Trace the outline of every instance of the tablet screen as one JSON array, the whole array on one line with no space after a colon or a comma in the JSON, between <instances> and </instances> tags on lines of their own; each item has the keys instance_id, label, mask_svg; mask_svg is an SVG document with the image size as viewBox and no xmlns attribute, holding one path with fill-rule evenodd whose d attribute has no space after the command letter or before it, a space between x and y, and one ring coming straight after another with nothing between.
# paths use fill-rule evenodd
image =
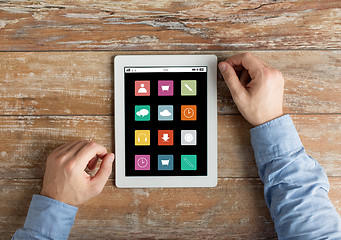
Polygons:
<instances>
[{"instance_id":1,"label":"tablet screen","mask_svg":"<svg viewBox=\"0 0 341 240\"><path fill-rule=\"evenodd\" d=\"M207 66L180 67L166 67L125 67L124 71L125 117L125 176L207 176Z\"/></svg>"}]
</instances>

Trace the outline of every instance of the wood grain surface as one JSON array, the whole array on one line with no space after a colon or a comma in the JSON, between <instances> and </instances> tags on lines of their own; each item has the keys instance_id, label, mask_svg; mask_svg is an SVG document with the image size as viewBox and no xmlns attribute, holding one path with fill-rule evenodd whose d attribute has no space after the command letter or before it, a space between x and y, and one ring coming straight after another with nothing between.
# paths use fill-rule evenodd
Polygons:
<instances>
[{"instance_id":1,"label":"wood grain surface","mask_svg":"<svg viewBox=\"0 0 341 240\"><path fill-rule=\"evenodd\" d=\"M259 1L235 0L231 1L215 0L170 0L150 1L146 0L118 1L63 0L57 1L1 0L0 5L0 229L0 239L9 239L18 228L23 226L32 195L40 192L46 157L55 148L64 143L80 139L91 139L102 144L110 150L114 150L114 103L113 56L126 54L216 54L221 61L230 56L248 50L282 72L285 79L284 112L290 113L308 154L318 160L329 177L331 188L329 195L337 210L341 214L341 84L341 2L337 0L271 0ZM252 240L277 239L273 224L263 197L263 186L258 176L250 142L249 125L240 115L220 74L218 76L218 186L213 188L149 189L119 189L114 186L114 175L110 178L102 193L80 207L69 239L241 239Z\"/></svg>"},{"instance_id":2,"label":"wood grain surface","mask_svg":"<svg viewBox=\"0 0 341 240\"><path fill-rule=\"evenodd\" d=\"M114 110L113 103L113 56L123 54L146 54L146 52L71 52L7 53L2 52L0 56L0 115L112 115ZM251 52L282 72L286 81L285 91L284 112L289 113L341 113L341 83L340 79L341 73L341 51L269 51L263 52L255 51ZM234 114L238 112L225 83L219 73L218 80L218 114ZM217 52L174 52L170 54L216 54L220 61L239 52L225 51ZM168 54L164 52L153 52L153 54Z\"/></svg>"},{"instance_id":3,"label":"wood grain surface","mask_svg":"<svg viewBox=\"0 0 341 240\"><path fill-rule=\"evenodd\" d=\"M17 117L0 117L0 155L1 163L0 174L1 178L42 178L45 168L45 162L48 155L53 149L67 142L82 139L92 139L112 151L114 144L113 140L114 120L112 116L19 116ZM254 160L249 131L251 127L240 115L218 115L218 177L258 177L257 168ZM315 158L322 165L329 176L341 176L341 115L294 115L292 117L308 154Z\"/></svg>"},{"instance_id":4,"label":"wood grain surface","mask_svg":"<svg viewBox=\"0 0 341 240\"><path fill-rule=\"evenodd\" d=\"M269 212L266 207L263 195L263 186L259 179L243 178L227 179L223 178L218 180L218 186L214 188L147 189L117 189L112 181L108 182L102 193L81 206L77 214L75 224L71 232L70 239L201 239L241 239L245 240L277 239ZM0 184L0 190L2 194L0 201L0 226L7 226L0 229L2 239L9 239L16 229L23 225L32 195L40 192L42 181L35 179L15 179L9 180L1 179ZM339 213L341 213L341 184L338 178L330 177L331 187L329 196ZM6 224L9 220L13 224Z\"/></svg>"},{"instance_id":5,"label":"wood grain surface","mask_svg":"<svg viewBox=\"0 0 341 240\"><path fill-rule=\"evenodd\" d=\"M88 0L68 1L64 0L60 1L47 0L43 1L0 1L0 51L74 50L204 50L241 49L340 49L340 33L341 5L339 0L320 1L316 0L294 0L290 1L278 0L255 1L239 0L228 1L218 0L204 0L200 1L186 0L173 0L151 1L147 0L123 1L92 1Z\"/></svg>"}]
</instances>

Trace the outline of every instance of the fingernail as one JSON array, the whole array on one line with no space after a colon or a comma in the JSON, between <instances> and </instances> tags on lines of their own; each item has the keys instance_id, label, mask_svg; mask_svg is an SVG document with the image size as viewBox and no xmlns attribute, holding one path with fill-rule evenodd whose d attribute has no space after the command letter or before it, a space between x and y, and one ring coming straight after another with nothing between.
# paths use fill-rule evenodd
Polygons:
<instances>
[{"instance_id":1,"label":"fingernail","mask_svg":"<svg viewBox=\"0 0 341 240\"><path fill-rule=\"evenodd\" d=\"M218 65L221 72L222 74L226 69L226 63L225 63L222 62Z\"/></svg>"},{"instance_id":2,"label":"fingernail","mask_svg":"<svg viewBox=\"0 0 341 240\"><path fill-rule=\"evenodd\" d=\"M110 154L109 161L111 163L113 163L114 159L114 154Z\"/></svg>"}]
</instances>

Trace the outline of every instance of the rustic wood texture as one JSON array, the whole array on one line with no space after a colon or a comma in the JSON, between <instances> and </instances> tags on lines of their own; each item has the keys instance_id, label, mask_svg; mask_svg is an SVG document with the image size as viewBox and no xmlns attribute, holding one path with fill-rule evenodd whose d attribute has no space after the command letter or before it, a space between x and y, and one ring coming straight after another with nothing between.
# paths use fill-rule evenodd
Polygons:
<instances>
[{"instance_id":1,"label":"rustic wood texture","mask_svg":"<svg viewBox=\"0 0 341 240\"><path fill-rule=\"evenodd\" d=\"M112 115L113 111L113 56L120 54L145 54L145 52L92 52L22 53L0 53L0 115ZM284 109L285 113L341 113L341 83L340 79L341 73L341 51L268 51L264 52L254 51L254 54L282 72L286 80ZM218 114L232 114L239 113L224 82L219 73L218 84ZM237 52L226 51L218 52L186 52L186 54L203 54L208 53L217 55L221 61ZM165 54L165 52L155 52L152 54ZM173 54L184 52L173 52Z\"/></svg>"},{"instance_id":2,"label":"rustic wood texture","mask_svg":"<svg viewBox=\"0 0 341 240\"><path fill-rule=\"evenodd\" d=\"M109 181L101 194L81 206L77 214L75 224L71 232L70 239L174 239L241 239L245 240L270 239L277 239L271 218L264 201L262 184L259 179L245 178L223 179L218 180L218 186L214 188L159 189L117 189L114 185L113 181ZM41 188L42 181L34 179L19 179L7 180L1 179L0 184L0 190L2 194L0 201L0 225L1 239L9 239L15 230L23 225L31 198L32 194L38 194ZM341 184L338 178L330 177L331 187L329 196L339 213L341 213Z\"/></svg>"},{"instance_id":3,"label":"rustic wood texture","mask_svg":"<svg viewBox=\"0 0 341 240\"><path fill-rule=\"evenodd\" d=\"M113 56L121 54L216 54L220 61L234 54L248 50L282 72L286 80L284 106L285 113L290 113L308 154L317 159L326 171L331 185L330 197L338 212L341 213L341 93L341 4L339 0L294 0L290 1L278 0L255 1L239 0L228 1L218 0L102 1L77 0L73 1L33 1L23 0L13 1L1 0L0 5L0 234L0 239L9 239L18 228L23 226L32 194L40 192L46 157L56 147L66 142L81 139L93 139L113 151L114 111ZM273 224L264 200L262 184L259 180L250 142L249 130L251 126L240 115L220 74L218 75L218 186L213 188L149 189L119 189L115 187L112 175L102 193L80 207L69 239L277 239Z\"/></svg>"},{"instance_id":4,"label":"rustic wood texture","mask_svg":"<svg viewBox=\"0 0 341 240\"><path fill-rule=\"evenodd\" d=\"M147 0L131 1L91 1L87 0L69 1L6 1L0 1L0 51L73 50L189 50L254 49L340 49L340 34L341 4L339 0L320 1L316 0L296 0L290 1L278 0L255 1L239 0L230 1L218 0L205 0L201 1L183 0L174 0L152 1Z\"/></svg>"},{"instance_id":5,"label":"rustic wood texture","mask_svg":"<svg viewBox=\"0 0 341 240\"><path fill-rule=\"evenodd\" d=\"M45 162L48 155L54 148L67 142L82 139L92 139L97 142L112 150L114 145L113 138L114 121L113 117L107 116L21 116L17 117L0 117L0 153L1 163L0 174L1 178L42 178L45 168ZM219 177L258 177L257 169L254 160L249 131L251 127L240 115L218 115L218 157ZM307 153L319 161L329 176L341 176L341 115L294 115L292 117L301 137Z\"/></svg>"},{"instance_id":6,"label":"rustic wood texture","mask_svg":"<svg viewBox=\"0 0 341 240\"><path fill-rule=\"evenodd\" d=\"M143 52L44 52L34 53L2 52L0 56L0 145L0 158L1 162L0 177L3 185L0 191L2 195L0 233L2 239L8 239L18 227L22 226L32 193L39 193L44 170L46 157L54 148L66 142L81 139L92 139L112 150L114 145L113 138L114 125L113 106L113 56L117 54L147 54ZM115 239L129 238L164 239L184 238L221 239L276 239L272 223L262 195L262 186L258 179L250 179L258 176L250 141L249 130L251 126L239 115L225 84L219 74L218 83L218 164L219 186L214 189L121 190L113 187L112 179L101 195L82 206L78 214L70 239L100 238ZM293 113L292 117L308 153L319 161L331 179L332 190L340 181L341 132L340 97L340 50L328 51L254 51L253 53L281 71L286 78L285 101L285 112ZM215 52L185 52L195 54L210 53L216 54L220 60L238 52L224 51ZM334 196L341 193L338 184L331 196L340 213L339 203ZM8 210L7 196L8 192L13 200ZM153 52L153 54L163 54L166 52ZM206 194L207 199L202 199L202 194Z\"/></svg>"}]
</instances>

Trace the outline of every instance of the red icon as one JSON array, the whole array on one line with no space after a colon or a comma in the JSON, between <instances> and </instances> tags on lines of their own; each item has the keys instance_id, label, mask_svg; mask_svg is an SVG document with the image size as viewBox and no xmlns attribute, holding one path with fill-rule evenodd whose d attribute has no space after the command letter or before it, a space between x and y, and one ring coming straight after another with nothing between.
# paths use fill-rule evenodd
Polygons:
<instances>
[{"instance_id":1,"label":"red icon","mask_svg":"<svg viewBox=\"0 0 341 240\"><path fill-rule=\"evenodd\" d=\"M159 130L158 133L158 145L173 145L173 130Z\"/></svg>"},{"instance_id":2,"label":"red icon","mask_svg":"<svg viewBox=\"0 0 341 240\"><path fill-rule=\"evenodd\" d=\"M150 81L135 81L135 96L150 96Z\"/></svg>"}]
</instances>

